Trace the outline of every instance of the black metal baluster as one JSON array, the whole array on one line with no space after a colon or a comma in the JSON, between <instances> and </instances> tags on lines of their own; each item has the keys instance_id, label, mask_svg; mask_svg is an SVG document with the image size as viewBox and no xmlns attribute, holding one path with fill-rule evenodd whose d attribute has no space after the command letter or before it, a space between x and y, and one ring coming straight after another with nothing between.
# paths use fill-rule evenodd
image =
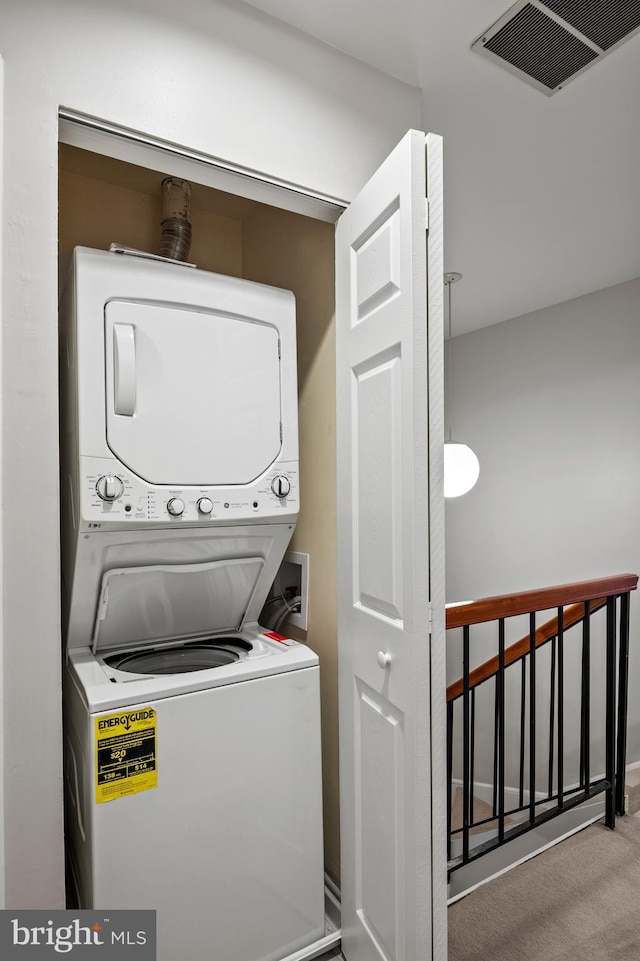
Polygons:
<instances>
[{"instance_id":1,"label":"black metal baluster","mask_svg":"<svg viewBox=\"0 0 640 961\"><path fill-rule=\"evenodd\" d=\"M469 776L470 768L470 733L469 728L470 724L469 693L469 646L470 630L466 625L463 629L463 863L467 863L469 856L469 820L470 800L469 796L470 782Z\"/></svg>"},{"instance_id":2,"label":"black metal baluster","mask_svg":"<svg viewBox=\"0 0 640 961\"><path fill-rule=\"evenodd\" d=\"M606 807L605 822L606 826L613 829L615 825L615 775L616 751L615 728L616 698L616 681L615 666L616 644L615 630L616 620L616 602L615 597L607 597L606 639L606 740L605 759L606 772L605 776L608 783L606 794Z\"/></svg>"},{"instance_id":3,"label":"black metal baluster","mask_svg":"<svg viewBox=\"0 0 640 961\"><path fill-rule=\"evenodd\" d=\"M519 809L524 808L524 783L525 733L526 697L526 659L524 656L521 661L521 700L520 723L520 747L519 792Z\"/></svg>"},{"instance_id":4,"label":"black metal baluster","mask_svg":"<svg viewBox=\"0 0 640 961\"><path fill-rule=\"evenodd\" d=\"M499 781L498 808L498 835L499 843L503 843L504 839L505 805L505 623L504 618L499 618L499 668L496 680L499 706L498 723L498 759Z\"/></svg>"},{"instance_id":5,"label":"black metal baluster","mask_svg":"<svg viewBox=\"0 0 640 961\"><path fill-rule=\"evenodd\" d=\"M476 715L476 690L475 687L471 689L471 723L470 746L470 778L469 809L470 825L474 826L474 792L475 770L475 749L476 727L475 721Z\"/></svg>"},{"instance_id":6,"label":"black metal baluster","mask_svg":"<svg viewBox=\"0 0 640 961\"><path fill-rule=\"evenodd\" d=\"M590 785L590 633L589 602L587 601L584 606L582 641L582 668L581 691L581 755L582 765L581 786L588 792Z\"/></svg>"},{"instance_id":7,"label":"black metal baluster","mask_svg":"<svg viewBox=\"0 0 640 961\"><path fill-rule=\"evenodd\" d=\"M499 672L495 675L494 682L494 732L493 755L493 771L492 794L492 812L493 818L498 818L498 750L500 705L499 698Z\"/></svg>"},{"instance_id":8,"label":"black metal baluster","mask_svg":"<svg viewBox=\"0 0 640 961\"><path fill-rule=\"evenodd\" d=\"M453 771L453 733L454 711L454 700L447 703L447 819L447 859L451 860L451 849L452 813L453 795L452 797L453 785L452 779Z\"/></svg>"},{"instance_id":9,"label":"black metal baluster","mask_svg":"<svg viewBox=\"0 0 640 961\"><path fill-rule=\"evenodd\" d=\"M625 813L624 804L627 726L629 638L630 593L621 594L618 690L617 743L616 782L616 806L617 814L621 816Z\"/></svg>"},{"instance_id":10,"label":"black metal baluster","mask_svg":"<svg viewBox=\"0 0 640 961\"><path fill-rule=\"evenodd\" d=\"M555 712L556 682L556 644L557 638L553 638L551 644L551 666L550 689L550 713L549 736L548 788L548 798L551 799L553 794L554 751Z\"/></svg>"},{"instance_id":11,"label":"black metal baluster","mask_svg":"<svg viewBox=\"0 0 640 961\"><path fill-rule=\"evenodd\" d=\"M536 772L536 658L535 612L530 612L530 647L529 651L530 659L530 688L529 711L529 819L532 824L535 820L535 794Z\"/></svg>"},{"instance_id":12,"label":"black metal baluster","mask_svg":"<svg viewBox=\"0 0 640 961\"><path fill-rule=\"evenodd\" d=\"M558 621L558 633L557 637L558 649L558 760L557 764L558 772L558 810L562 811L564 804L564 793L563 786L564 776L563 771L564 749L564 609L559 606L557 615Z\"/></svg>"}]
</instances>

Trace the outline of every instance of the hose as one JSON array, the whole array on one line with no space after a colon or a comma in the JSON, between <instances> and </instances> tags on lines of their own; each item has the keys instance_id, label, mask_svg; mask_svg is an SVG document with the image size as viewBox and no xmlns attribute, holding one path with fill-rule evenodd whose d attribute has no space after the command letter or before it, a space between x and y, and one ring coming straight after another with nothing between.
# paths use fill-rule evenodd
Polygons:
<instances>
[{"instance_id":1,"label":"hose","mask_svg":"<svg viewBox=\"0 0 640 961\"><path fill-rule=\"evenodd\" d=\"M190 210L191 184L187 181L172 177L167 177L162 181L163 201L163 218L161 223L162 233L159 250L160 256L182 261L187 261L190 249L192 232L189 218Z\"/></svg>"}]
</instances>

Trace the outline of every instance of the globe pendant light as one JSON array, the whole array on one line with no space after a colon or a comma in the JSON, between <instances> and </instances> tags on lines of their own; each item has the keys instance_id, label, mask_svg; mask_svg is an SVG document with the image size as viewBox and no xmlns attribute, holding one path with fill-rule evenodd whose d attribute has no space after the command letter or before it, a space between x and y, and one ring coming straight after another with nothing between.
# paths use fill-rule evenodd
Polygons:
<instances>
[{"instance_id":1,"label":"globe pendant light","mask_svg":"<svg viewBox=\"0 0 640 961\"><path fill-rule=\"evenodd\" d=\"M451 287L455 283L462 279L462 274L455 272L449 272L444 274L444 282L448 289L448 343L446 376L448 397L447 412L448 425L447 436L444 447L444 498L452 498L460 496L470 491L478 480L480 469L478 458L468 445L452 440L451 429L451 407L452 385L451 367L452 335Z\"/></svg>"}]
</instances>

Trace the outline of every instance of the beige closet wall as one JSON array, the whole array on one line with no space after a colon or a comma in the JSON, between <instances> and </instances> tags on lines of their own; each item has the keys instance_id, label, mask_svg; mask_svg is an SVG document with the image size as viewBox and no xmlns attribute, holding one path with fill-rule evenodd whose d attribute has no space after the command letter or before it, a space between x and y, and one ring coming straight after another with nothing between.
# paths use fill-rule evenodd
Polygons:
<instances>
[{"instance_id":1,"label":"beige closet wall","mask_svg":"<svg viewBox=\"0 0 640 961\"><path fill-rule=\"evenodd\" d=\"M59 252L69 255L75 246L85 246L107 250L113 241L151 252L157 252L161 235L162 203L161 188L162 174L103 158L62 144L59 151L60 168L59 185ZM224 216L204 207L206 187L193 190L191 213L193 239L189 259L203 269L238 276L242 273L242 225L238 217ZM214 207L214 201L209 197L207 207Z\"/></svg>"}]
</instances>

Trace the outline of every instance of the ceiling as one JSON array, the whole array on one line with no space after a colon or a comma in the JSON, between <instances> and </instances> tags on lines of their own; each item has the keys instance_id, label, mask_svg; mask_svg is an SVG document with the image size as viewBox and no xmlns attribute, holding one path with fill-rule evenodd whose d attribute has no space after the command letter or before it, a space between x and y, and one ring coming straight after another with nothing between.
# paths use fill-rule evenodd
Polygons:
<instances>
[{"instance_id":1,"label":"ceiling","mask_svg":"<svg viewBox=\"0 0 640 961\"><path fill-rule=\"evenodd\" d=\"M518 316L640 276L640 35L632 38L550 98L470 50L471 43L510 7L512 0L245 0L254 7L386 73L422 90L423 128L445 136L445 270L462 272L463 279L453 290L453 335Z\"/></svg>"}]
</instances>

